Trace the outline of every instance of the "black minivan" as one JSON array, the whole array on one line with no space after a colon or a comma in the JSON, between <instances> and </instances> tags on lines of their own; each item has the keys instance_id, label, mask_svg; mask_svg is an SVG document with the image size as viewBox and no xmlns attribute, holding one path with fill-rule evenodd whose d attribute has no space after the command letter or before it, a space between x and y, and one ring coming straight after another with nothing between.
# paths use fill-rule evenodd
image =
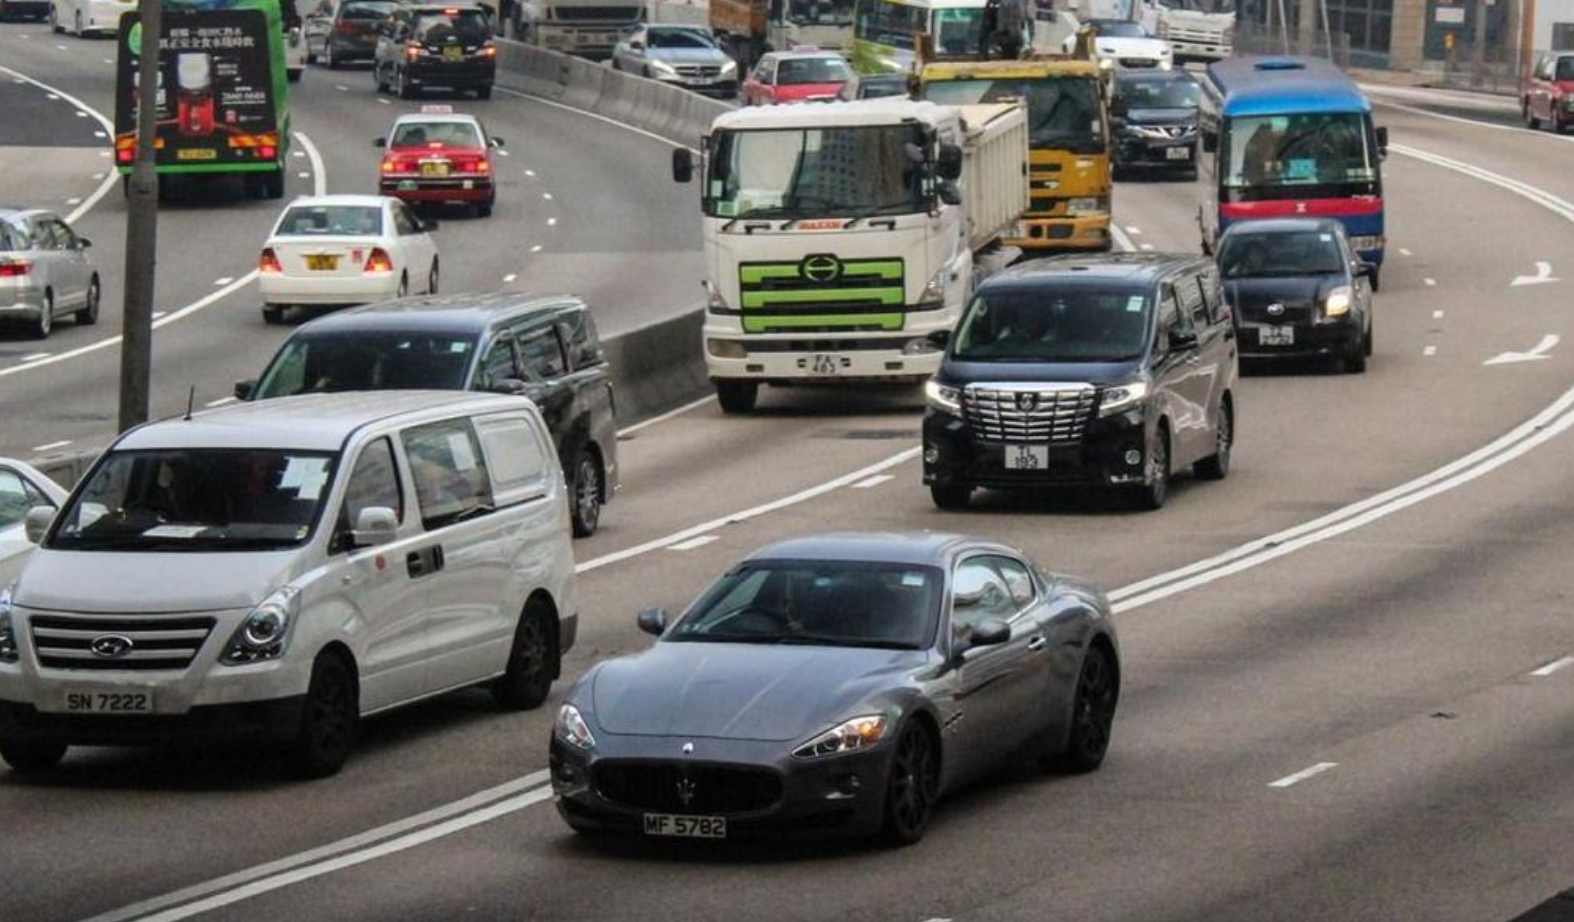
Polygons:
<instances>
[{"instance_id":1,"label":"black minivan","mask_svg":"<svg viewBox=\"0 0 1574 922\"><path fill-rule=\"evenodd\" d=\"M485 294L418 296L337 312L302 325L283 344L258 379L239 382L234 392L242 400L270 399L303 393L403 389L480 390L528 396L537 404L553 436L568 483L574 534L581 538L597 531L603 505L618 487L616 412L611 375L588 305L576 295Z\"/></svg>"},{"instance_id":2,"label":"black minivan","mask_svg":"<svg viewBox=\"0 0 1574 922\"><path fill-rule=\"evenodd\" d=\"M1235 432L1234 390L1238 376L1236 333L1214 264L1204 257L1122 253L1114 256L1071 256L1029 261L991 276L979 288L953 334L935 334L947 340L942 366L926 386L927 406L923 430L923 471L936 505L944 509L964 508L975 488L1013 489L1058 486L1113 486L1129 493L1140 507L1154 510L1165 504L1172 475L1187 466L1201 479L1221 479L1228 473Z\"/></svg>"}]
</instances>

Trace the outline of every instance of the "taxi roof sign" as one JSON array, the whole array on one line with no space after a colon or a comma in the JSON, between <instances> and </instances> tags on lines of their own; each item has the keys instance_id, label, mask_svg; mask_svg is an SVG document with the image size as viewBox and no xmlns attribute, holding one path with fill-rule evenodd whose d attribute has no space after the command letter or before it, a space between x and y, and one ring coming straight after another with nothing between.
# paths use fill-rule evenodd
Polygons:
<instances>
[{"instance_id":1,"label":"taxi roof sign","mask_svg":"<svg viewBox=\"0 0 1574 922\"><path fill-rule=\"evenodd\" d=\"M451 114L454 112L452 105L443 103L428 103L421 106L420 111L423 114Z\"/></svg>"}]
</instances>

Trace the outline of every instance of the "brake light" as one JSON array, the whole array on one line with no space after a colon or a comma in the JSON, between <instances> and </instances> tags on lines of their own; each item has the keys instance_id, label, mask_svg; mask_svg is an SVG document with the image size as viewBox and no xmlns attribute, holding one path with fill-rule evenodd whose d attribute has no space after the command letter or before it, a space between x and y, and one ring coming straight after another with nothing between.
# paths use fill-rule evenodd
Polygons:
<instances>
[{"instance_id":1,"label":"brake light","mask_svg":"<svg viewBox=\"0 0 1574 922\"><path fill-rule=\"evenodd\" d=\"M271 146L262 146L258 148L258 154L259 158L267 160L275 159L277 152L275 147Z\"/></svg>"},{"instance_id":2,"label":"brake light","mask_svg":"<svg viewBox=\"0 0 1574 922\"><path fill-rule=\"evenodd\" d=\"M484 58L495 58L496 54L496 47L491 41L487 41L482 47L479 54Z\"/></svg>"},{"instance_id":3,"label":"brake light","mask_svg":"<svg viewBox=\"0 0 1574 922\"><path fill-rule=\"evenodd\" d=\"M342 21L336 26L335 31L342 35L358 34L361 30L357 25L349 21Z\"/></svg>"},{"instance_id":4,"label":"brake light","mask_svg":"<svg viewBox=\"0 0 1574 922\"><path fill-rule=\"evenodd\" d=\"M413 62L417 60L421 51L419 43L407 43L405 50L406 61Z\"/></svg>"},{"instance_id":5,"label":"brake light","mask_svg":"<svg viewBox=\"0 0 1574 922\"><path fill-rule=\"evenodd\" d=\"M364 266L364 271L370 273L391 273L393 269L391 258L382 248L373 248Z\"/></svg>"},{"instance_id":6,"label":"brake light","mask_svg":"<svg viewBox=\"0 0 1574 922\"><path fill-rule=\"evenodd\" d=\"M24 260L18 260L0 259L0 278L14 278L27 276L30 272L31 264Z\"/></svg>"},{"instance_id":7,"label":"brake light","mask_svg":"<svg viewBox=\"0 0 1574 922\"><path fill-rule=\"evenodd\" d=\"M282 266L277 256L272 248L268 247L263 250L260 257L258 266L259 272L266 274L275 274L282 273Z\"/></svg>"},{"instance_id":8,"label":"brake light","mask_svg":"<svg viewBox=\"0 0 1574 922\"><path fill-rule=\"evenodd\" d=\"M133 162L134 156L134 151L129 148L122 148L117 151L116 158L118 163L129 163Z\"/></svg>"}]
</instances>

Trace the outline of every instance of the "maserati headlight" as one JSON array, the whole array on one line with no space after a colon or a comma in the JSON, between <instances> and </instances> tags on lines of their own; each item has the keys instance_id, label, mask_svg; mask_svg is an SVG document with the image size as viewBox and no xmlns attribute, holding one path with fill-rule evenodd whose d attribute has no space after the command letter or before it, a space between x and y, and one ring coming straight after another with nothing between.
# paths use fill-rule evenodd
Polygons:
<instances>
[{"instance_id":1,"label":"maserati headlight","mask_svg":"<svg viewBox=\"0 0 1574 922\"><path fill-rule=\"evenodd\" d=\"M300 590L292 586L285 586L260 603L248 614L232 637L220 660L227 665L241 665L275 659L283 655L292 624L299 612Z\"/></svg>"},{"instance_id":2,"label":"maserati headlight","mask_svg":"<svg viewBox=\"0 0 1574 922\"><path fill-rule=\"evenodd\" d=\"M19 649L13 621L13 605L12 600L14 584L0 591L0 663L16 663L19 658Z\"/></svg>"},{"instance_id":3,"label":"maserati headlight","mask_svg":"<svg viewBox=\"0 0 1574 922\"><path fill-rule=\"evenodd\" d=\"M1146 381L1137 381L1103 389L1100 396L1100 415L1105 416L1117 414L1133 407L1147 396L1150 387Z\"/></svg>"},{"instance_id":4,"label":"maserati headlight","mask_svg":"<svg viewBox=\"0 0 1574 922\"><path fill-rule=\"evenodd\" d=\"M1330 318L1341 317L1347 314L1352 306L1353 298L1353 289L1348 286L1341 286L1330 291L1324 299L1324 315Z\"/></svg>"},{"instance_id":5,"label":"maserati headlight","mask_svg":"<svg viewBox=\"0 0 1574 922\"><path fill-rule=\"evenodd\" d=\"M925 384L924 390L927 402L936 409L953 414L960 414L960 389L955 387L942 384L933 379L929 379Z\"/></svg>"},{"instance_id":6,"label":"maserati headlight","mask_svg":"<svg viewBox=\"0 0 1574 922\"><path fill-rule=\"evenodd\" d=\"M579 710L573 704L564 704L559 710L554 726L554 733L566 743L578 749L587 751L594 748L596 743L593 735Z\"/></svg>"},{"instance_id":7,"label":"maserati headlight","mask_svg":"<svg viewBox=\"0 0 1574 922\"><path fill-rule=\"evenodd\" d=\"M821 734L793 751L793 756L802 759L813 759L867 749L884 737L890 723L884 715L866 715L849 720L836 727Z\"/></svg>"}]
</instances>

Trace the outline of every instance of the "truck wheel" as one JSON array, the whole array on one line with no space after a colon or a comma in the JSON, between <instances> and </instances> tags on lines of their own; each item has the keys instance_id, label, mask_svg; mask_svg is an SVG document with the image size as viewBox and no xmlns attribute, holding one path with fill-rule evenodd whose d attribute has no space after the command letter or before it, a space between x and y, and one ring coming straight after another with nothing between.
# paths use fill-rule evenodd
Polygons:
<instances>
[{"instance_id":1,"label":"truck wheel","mask_svg":"<svg viewBox=\"0 0 1574 922\"><path fill-rule=\"evenodd\" d=\"M475 89L475 95L478 100L490 100L492 93L492 85L484 85Z\"/></svg>"},{"instance_id":2,"label":"truck wheel","mask_svg":"<svg viewBox=\"0 0 1574 922\"><path fill-rule=\"evenodd\" d=\"M285 190L285 175L282 169L272 173L264 174L261 184L262 197L275 200L283 198Z\"/></svg>"},{"instance_id":3,"label":"truck wheel","mask_svg":"<svg viewBox=\"0 0 1574 922\"><path fill-rule=\"evenodd\" d=\"M731 414L748 414L755 408L759 387L758 383L753 381L719 380L715 382L719 402L724 412Z\"/></svg>"}]
</instances>

